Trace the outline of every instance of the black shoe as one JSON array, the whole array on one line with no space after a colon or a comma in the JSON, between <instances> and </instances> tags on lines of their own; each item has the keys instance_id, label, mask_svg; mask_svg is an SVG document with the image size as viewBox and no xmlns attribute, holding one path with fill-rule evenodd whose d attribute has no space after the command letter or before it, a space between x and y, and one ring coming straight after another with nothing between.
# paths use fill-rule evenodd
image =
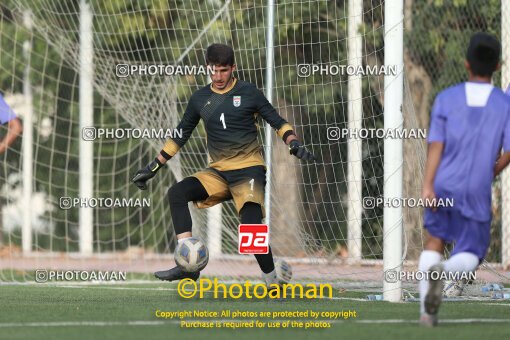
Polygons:
<instances>
[{"instance_id":1,"label":"black shoe","mask_svg":"<svg viewBox=\"0 0 510 340\"><path fill-rule=\"evenodd\" d=\"M170 281L180 280L183 279L187 278L191 279L195 281L199 278L200 274L200 272L185 272L182 270L177 266L176 267L163 271L158 271L154 273L155 277L161 280Z\"/></svg>"}]
</instances>

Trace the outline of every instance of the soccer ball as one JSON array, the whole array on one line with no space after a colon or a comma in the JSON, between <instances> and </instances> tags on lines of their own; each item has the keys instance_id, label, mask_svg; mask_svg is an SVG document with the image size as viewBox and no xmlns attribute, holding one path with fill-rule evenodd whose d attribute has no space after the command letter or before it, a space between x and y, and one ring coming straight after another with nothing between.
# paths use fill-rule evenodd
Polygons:
<instances>
[{"instance_id":1,"label":"soccer ball","mask_svg":"<svg viewBox=\"0 0 510 340\"><path fill-rule=\"evenodd\" d=\"M443 296L446 297L457 297L462 295L466 284L464 280L455 281L449 280L447 280L444 284L443 292Z\"/></svg>"},{"instance_id":2,"label":"soccer ball","mask_svg":"<svg viewBox=\"0 0 510 340\"><path fill-rule=\"evenodd\" d=\"M197 238L192 237L187 239L183 242L179 243L175 250L174 255L176 264L185 272L194 272L201 271L207 265L209 258L209 253L207 248L204 243Z\"/></svg>"},{"instance_id":3,"label":"soccer ball","mask_svg":"<svg viewBox=\"0 0 510 340\"><path fill-rule=\"evenodd\" d=\"M292 269L290 265L285 261L281 259L278 259L275 264L275 267L278 280L283 284L284 283L289 283L292 277Z\"/></svg>"}]
</instances>

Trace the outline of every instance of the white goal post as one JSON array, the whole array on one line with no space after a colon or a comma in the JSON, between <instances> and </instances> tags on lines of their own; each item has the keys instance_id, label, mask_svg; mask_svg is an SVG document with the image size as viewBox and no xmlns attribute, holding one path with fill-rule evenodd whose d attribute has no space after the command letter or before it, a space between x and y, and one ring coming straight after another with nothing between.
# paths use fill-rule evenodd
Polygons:
<instances>
[{"instance_id":1,"label":"white goal post","mask_svg":"<svg viewBox=\"0 0 510 340\"><path fill-rule=\"evenodd\" d=\"M384 84L384 129L403 129L403 74L404 70L403 57L403 33L404 13L403 0L387 0L385 4L385 24L384 65L397 65L398 75L385 75ZM403 215L401 207L390 207L384 206L384 241L383 250L384 272L393 271L398 273L402 270L403 258ZM395 139L385 138L384 143L384 199L402 198L403 186L403 139ZM396 303L402 299L402 283L399 279L392 283L384 279L383 284L384 299Z\"/></svg>"}]
</instances>

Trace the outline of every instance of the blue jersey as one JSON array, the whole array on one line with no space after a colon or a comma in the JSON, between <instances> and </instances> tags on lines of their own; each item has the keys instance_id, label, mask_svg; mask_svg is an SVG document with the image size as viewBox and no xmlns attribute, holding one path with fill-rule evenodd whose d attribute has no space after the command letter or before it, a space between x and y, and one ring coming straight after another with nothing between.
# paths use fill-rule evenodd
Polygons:
<instances>
[{"instance_id":1,"label":"blue jersey","mask_svg":"<svg viewBox=\"0 0 510 340\"><path fill-rule=\"evenodd\" d=\"M15 118L16 118L16 116L13 111L10 107L5 101L2 95L0 95L0 125L6 124L7 123L11 120Z\"/></svg>"},{"instance_id":2,"label":"blue jersey","mask_svg":"<svg viewBox=\"0 0 510 340\"><path fill-rule=\"evenodd\" d=\"M491 184L494 177L494 169L496 161L502 149L506 152L510 152L510 98L504 92L490 84L484 83L467 82L450 87L439 93L435 100L432 110L428 142L444 142L444 149L434 182L434 190L438 198L453 198L454 209L458 210L463 216L478 221L487 221L491 219Z\"/></svg>"}]
</instances>

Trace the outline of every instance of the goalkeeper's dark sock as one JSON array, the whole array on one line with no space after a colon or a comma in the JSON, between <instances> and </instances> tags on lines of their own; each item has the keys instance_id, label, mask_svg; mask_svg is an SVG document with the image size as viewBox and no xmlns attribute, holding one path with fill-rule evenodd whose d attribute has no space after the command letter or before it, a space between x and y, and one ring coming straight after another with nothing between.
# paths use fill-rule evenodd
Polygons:
<instances>
[{"instance_id":1,"label":"goalkeeper's dark sock","mask_svg":"<svg viewBox=\"0 0 510 340\"><path fill-rule=\"evenodd\" d=\"M192 228L192 221L190 212L188 206L188 202L193 201L199 201L204 200L208 197L208 193L204 187L196 177L185 177L182 181L175 184L169 189L167 195L170 205L170 209L173 223L176 235L186 232L191 232Z\"/></svg>"},{"instance_id":2,"label":"goalkeeper's dark sock","mask_svg":"<svg viewBox=\"0 0 510 340\"><path fill-rule=\"evenodd\" d=\"M269 246L269 250L268 254L256 254L255 257L263 273L267 274L272 272L276 269L275 268L274 262L271 249Z\"/></svg>"},{"instance_id":3,"label":"goalkeeper's dark sock","mask_svg":"<svg viewBox=\"0 0 510 340\"><path fill-rule=\"evenodd\" d=\"M241 224L261 224L262 220L262 209L260 205L256 203L252 202L246 202L240 211L241 219ZM269 250L268 254L256 254L255 257L263 273L267 274L272 272L275 268L271 249L269 246Z\"/></svg>"}]
</instances>

